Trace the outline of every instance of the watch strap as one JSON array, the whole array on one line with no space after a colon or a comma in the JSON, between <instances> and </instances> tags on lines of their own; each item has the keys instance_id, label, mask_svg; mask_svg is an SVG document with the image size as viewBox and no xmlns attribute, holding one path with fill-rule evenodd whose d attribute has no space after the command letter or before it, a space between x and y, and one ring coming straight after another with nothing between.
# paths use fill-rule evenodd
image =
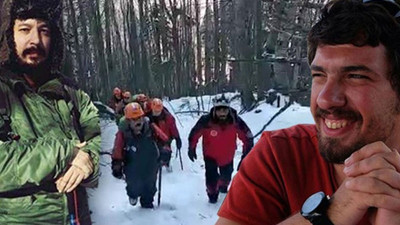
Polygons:
<instances>
[{"instance_id":1,"label":"watch strap","mask_svg":"<svg viewBox=\"0 0 400 225\"><path fill-rule=\"evenodd\" d=\"M309 218L309 221L314 225L334 225L328 217L327 215L323 214L318 214L320 215Z\"/></svg>"}]
</instances>

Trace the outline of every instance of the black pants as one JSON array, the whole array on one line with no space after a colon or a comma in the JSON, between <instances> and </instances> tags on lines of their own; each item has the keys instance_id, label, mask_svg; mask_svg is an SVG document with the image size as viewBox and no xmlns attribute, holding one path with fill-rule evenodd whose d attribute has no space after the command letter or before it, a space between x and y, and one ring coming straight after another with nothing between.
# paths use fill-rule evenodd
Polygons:
<instances>
[{"instance_id":1,"label":"black pants","mask_svg":"<svg viewBox=\"0 0 400 225\"><path fill-rule=\"evenodd\" d=\"M156 190L157 172L157 168L156 168L150 173L145 176L142 175L144 174L140 174L132 168L128 168L125 170L126 180L127 185L126 187L127 195L131 198L136 198L140 197L140 202L142 206L151 204L153 201L154 194L156 193L157 189ZM129 169L133 169L130 172Z\"/></svg>"},{"instance_id":2,"label":"black pants","mask_svg":"<svg viewBox=\"0 0 400 225\"><path fill-rule=\"evenodd\" d=\"M204 158L205 164L205 171L207 191L208 194L213 194L218 193L219 187L221 186L228 187L229 184L231 180L231 176L233 171L233 161L226 165L222 166L218 166L215 160L208 158Z\"/></svg>"},{"instance_id":3,"label":"black pants","mask_svg":"<svg viewBox=\"0 0 400 225\"><path fill-rule=\"evenodd\" d=\"M163 166L167 166L168 167L170 163L172 152L172 151L165 149L161 149L160 154L160 159L159 159L161 163Z\"/></svg>"}]
</instances>

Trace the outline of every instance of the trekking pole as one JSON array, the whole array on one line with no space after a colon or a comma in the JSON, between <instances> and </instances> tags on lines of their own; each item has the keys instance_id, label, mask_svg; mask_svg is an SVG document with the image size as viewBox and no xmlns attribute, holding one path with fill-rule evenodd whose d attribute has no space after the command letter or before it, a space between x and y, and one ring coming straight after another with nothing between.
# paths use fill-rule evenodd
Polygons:
<instances>
[{"instance_id":1,"label":"trekking pole","mask_svg":"<svg viewBox=\"0 0 400 225\"><path fill-rule=\"evenodd\" d=\"M160 206L161 196L161 187L162 171L162 165L161 163L159 167L159 171L158 186L158 206Z\"/></svg>"},{"instance_id":2,"label":"trekking pole","mask_svg":"<svg viewBox=\"0 0 400 225\"><path fill-rule=\"evenodd\" d=\"M177 154L179 151L179 156L181 168L182 171L183 169L183 165L181 153L181 149L179 149L181 148L177 149Z\"/></svg>"}]
</instances>

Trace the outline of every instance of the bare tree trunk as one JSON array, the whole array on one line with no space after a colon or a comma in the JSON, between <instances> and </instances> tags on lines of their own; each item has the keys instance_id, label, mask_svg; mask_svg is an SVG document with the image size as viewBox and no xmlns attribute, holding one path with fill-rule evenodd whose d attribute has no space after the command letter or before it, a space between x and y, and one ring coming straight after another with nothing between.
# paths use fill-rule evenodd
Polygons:
<instances>
[{"instance_id":1,"label":"bare tree trunk","mask_svg":"<svg viewBox=\"0 0 400 225\"><path fill-rule=\"evenodd\" d=\"M78 31L78 27L77 23L76 18L75 8L72 0L68 0L69 6L70 18L72 26L73 36L74 38L75 54L77 58L76 61L77 61L78 73L76 78L80 83L82 78L81 76L83 75L82 68L83 68L82 63L82 56L79 41L78 36L79 38Z\"/></svg>"},{"instance_id":2,"label":"bare tree trunk","mask_svg":"<svg viewBox=\"0 0 400 225\"><path fill-rule=\"evenodd\" d=\"M265 89L264 80L265 78L269 79L269 76L264 76L263 69L263 63L261 60L263 51L262 46L262 11L261 13L262 7L261 0L256 0L255 5L254 3L255 19L255 51L256 66L257 88L257 100L262 100L264 95L263 92Z\"/></svg>"},{"instance_id":3,"label":"bare tree trunk","mask_svg":"<svg viewBox=\"0 0 400 225\"><path fill-rule=\"evenodd\" d=\"M200 25L201 21L200 16L200 11L199 0L195 0L195 4L196 22L196 70L197 78L199 85L203 85L203 81L202 64L202 44L200 32Z\"/></svg>"},{"instance_id":4,"label":"bare tree trunk","mask_svg":"<svg viewBox=\"0 0 400 225\"><path fill-rule=\"evenodd\" d=\"M131 82L130 83L136 85L131 88L136 87L135 91L139 91L139 90L143 85L143 76L141 73L141 63L139 42L138 38L137 29L137 22L135 10L133 0L129 0L129 11L128 9L129 14L129 18L130 18L128 23L129 27L128 26L130 52L133 57L133 66L132 71L134 71Z\"/></svg>"},{"instance_id":5,"label":"bare tree trunk","mask_svg":"<svg viewBox=\"0 0 400 225\"><path fill-rule=\"evenodd\" d=\"M113 58L112 53L111 36L111 32L110 15L109 2L111 1L104 1L104 5L105 23L105 50L106 66L108 75L111 76L111 80L115 81L114 71Z\"/></svg>"},{"instance_id":6,"label":"bare tree trunk","mask_svg":"<svg viewBox=\"0 0 400 225\"><path fill-rule=\"evenodd\" d=\"M214 30L214 76L213 76L216 81L216 83L214 83L214 88L216 92L219 92L218 87L221 82L220 69L220 63L221 59L220 50L220 38L219 13L219 9L218 0L213 0L213 4Z\"/></svg>"},{"instance_id":7,"label":"bare tree trunk","mask_svg":"<svg viewBox=\"0 0 400 225\"><path fill-rule=\"evenodd\" d=\"M207 88L208 86L207 90L210 91L212 90L212 82L214 82L212 76L212 70L211 47L211 36L210 27L211 23L210 18L211 13L209 7L209 0L206 0L206 4L205 21L205 81Z\"/></svg>"},{"instance_id":8,"label":"bare tree trunk","mask_svg":"<svg viewBox=\"0 0 400 225\"><path fill-rule=\"evenodd\" d=\"M89 1L89 4L92 16L91 23L91 32L93 35L93 45L96 53L95 55L97 66L96 64L97 70L95 76L96 80L94 90L99 91L99 94L102 99L106 98L108 93L107 90L110 90L110 82L106 65L106 61L104 53L104 44L102 31L101 24L99 5L99 0L94 1Z\"/></svg>"},{"instance_id":9,"label":"bare tree trunk","mask_svg":"<svg viewBox=\"0 0 400 225\"><path fill-rule=\"evenodd\" d=\"M147 33L148 35L146 24L146 16L144 12L144 8L146 3L146 0L138 0L139 6L139 11L140 31L139 36L140 41L141 59L141 72L140 76L141 76L143 80L142 86L140 86L141 90L143 91L148 90L149 84L149 75L150 77L149 65L148 54L145 41L145 35L148 36Z\"/></svg>"}]
</instances>

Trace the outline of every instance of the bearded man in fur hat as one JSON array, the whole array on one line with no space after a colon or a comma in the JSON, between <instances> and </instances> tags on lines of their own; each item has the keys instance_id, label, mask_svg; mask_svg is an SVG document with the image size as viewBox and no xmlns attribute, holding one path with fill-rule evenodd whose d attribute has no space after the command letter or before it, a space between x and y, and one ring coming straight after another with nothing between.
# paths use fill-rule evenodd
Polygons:
<instances>
[{"instance_id":1,"label":"bearded man in fur hat","mask_svg":"<svg viewBox=\"0 0 400 225\"><path fill-rule=\"evenodd\" d=\"M63 56L63 40L60 26L62 5L60 0L5 0L0 2L1 15L0 34L0 224L91 224L90 215L85 188L97 186L100 143L100 130L97 110L85 93L74 85L70 80L60 74L60 69Z\"/></svg>"}]
</instances>

